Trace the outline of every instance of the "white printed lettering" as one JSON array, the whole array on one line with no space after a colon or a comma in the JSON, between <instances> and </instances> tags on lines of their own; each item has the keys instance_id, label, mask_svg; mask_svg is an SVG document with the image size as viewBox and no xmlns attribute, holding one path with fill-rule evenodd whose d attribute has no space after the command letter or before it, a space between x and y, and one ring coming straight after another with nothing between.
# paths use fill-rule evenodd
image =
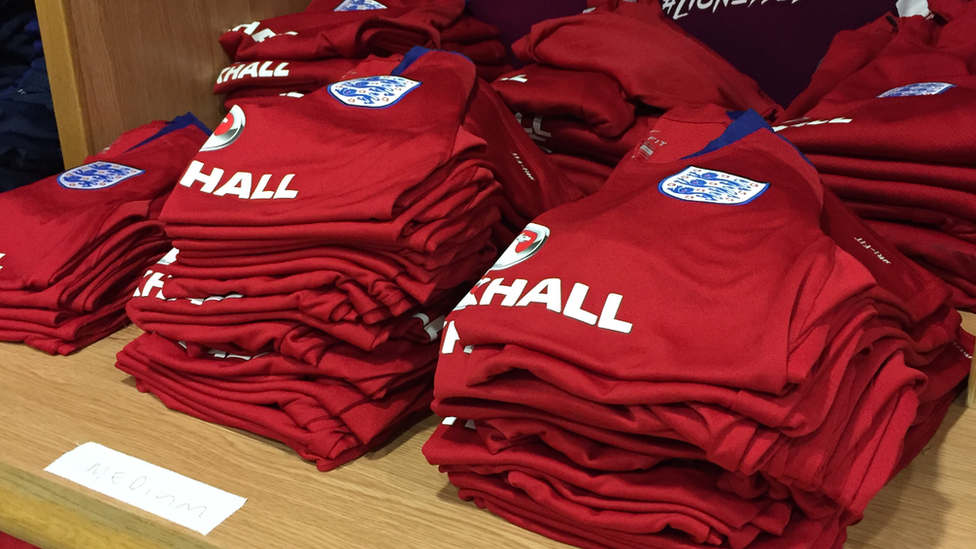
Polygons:
<instances>
[{"instance_id":1,"label":"white printed lettering","mask_svg":"<svg viewBox=\"0 0 976 549\"><path fill-rule=\"evenodd\" d=\"M530 170L525 166L520 156L516 152L512 151L511 153L523 171L530 180L535 181L534 177Z\"/></svg>"},{"instance_id":2,"label":"white printed lettering","mask_svg":"<svg viewBox=\"0 0 976 549\"><path fill-rule=\"evenodd\" d=\"M247 199L250 197L252 178L250 172L236 172L227 182L214 192L214 196L224 196L228 194L236 195L241 199Z\"/></svg>"},{"instance_id":3,"label":"white printed lettering","mask_svg":"<svg viewBox=\"0 0 976 549\"><path fill-rule=\"evenodd\" d=\"M444 331L442 348L441 349L441 354L451 354L454 352L454 348L460 339L460 337L456 328L454 321L450 321L447 325Z\"/></svg>"},{"instance_id":4,"label":"white printed lettering","mask_svg":"<svg viewBox=\"0 0 976 549\"><path fill-rule=\"evenodd\" d=\"M539 116L535 116L533 121L532 128L535 134L539 136L544 138L548 138L552 137L552 134L541 129L542 118Z\"/></svg>"},{"instance_id":5,"label":"white printed lettering","mask_svg":"<svg viewBox=\"0 0 976 549\"><path fill-rule=\"evenodd\" d=\"M879 260L886 264L891 264L891 261L884 256L881 252L876 249L864 239L859 237L853 238L864 248L874 253Z\"/></svg>"},{"instance_id":6,"label":"white printed lettering","mask_svg":"<svg viewBox=\"0 0 976 549\"><path fill-rule=\"evenodd\" d=\"M261 176L255 189L250 198L253 199L273 199L274 193L265 189L272 176L271 174L266 174Z\"/></svg>"},{"instance_id":7,"label":"white printed lettering","mask_svg":"<svg viewBox=\"0 0 976 549\"><path fill-rule=\"evenodd\" d=\"M521 298L515 306L518 307L523 307L533 303L540 303L545 304L548 309L556 313L561 313L562 306L561 287L561 280L557 278L547 278L540 282Z\"/></svg>"},{"instance_id":8,"label":"white printed lettering","mask_svg":"<svg viewBox=\"0 0 976 549\"><path fill-rule=\"evenodd\" d=\"M224 170L215 167L209 175L202 174L203 163L197 160L193 160L190 164L180 181L180 185L192 188L192 184L198 181L204 184L200 190L207 193L212 193L219 183L224 174Z\"/></svg>"},{"instance_id":9,"label":"white printed lettering","mask_svg":"<svg viewBox=\"0 0 976 549\"><path fill-rule=\"evenodd\" d=\"M567 300L563 314L567 316L591 325L595 325L598 319L597 315L582 308L589 289L587 285L580 283L575 283Z\"/></svg>"},{"instance_id":10,"label":"white printed lettering","mask_svg":"<svg viewBox=\"0 0 976 549\"><path fill-rule=\"evenodd\" d=\"M137 288L133 296L134 297L149 297L150 293L155 289L158 289L155 298L163 300L167 300L163 294L164 281L162 277L172 278L160 272L156 272L149 270L144 276L144 278L149 277L141 289Z\"/></svg>"},{"instance_id":11,"label":"white printed lettering","mask_svg":"<svg viewBox=\"0 0 976 549\"><path fill-rule=\"evenodd\" d=\"M250 35L260 26L260 21L255 21L248 24L242 24L235 27L230 30L232 31L242 31L246 34Z\"/></svg>"},{"instance_id":12,"label":"white printed lettering","mask_svg":"<svg viewBox=\"0 0 976 549\"><path fill-rule=\"evenodd\" d=\"M242 78L246 76L257 77L258 75L258 69L260 64L259 60L248 64L241 70L237 78Z\"/></svg>"},{"instance_id":13,"label":"white printed lettering","mask_svg":"<svg viewBox=\"0 0 976 549\"><path fill-rule=\"evenodd\" d=\"M228 72L231 68L232 67L226 67L218 74L217 84L221 84L225 82L226 81L225 77Z\"/></svg>"},{"instance_id":14,"label":"white printed lettering","mask_svg":"<svg viewBox=\"0 0 976 549\"><path fill-rule=\"evenodd\" d=\"M269 78L274 76L274 72L270 68L273 62L271 61L267 61L263 63L258 71L258 76L264 78Z\"/></svg>"},{"instance_id":15,"label":"white printed lettering","mask_svg":"<svg viewBox=\"0 0 976 549\"><path fill-rule=\"evenodd\" d=\"M453 310L459 310L463 309L467 306L472 305L478 305L477 298L472 294L473 290L467 293ZM477 288L487 283L492 279L489 278L482 278L476 283L474 288Z\"/></svg>"},{"instance_id":16,"label":"white printed lettering","mask_svg":"<svg viewBox=\"0 0 976 549\"><path fill-rule=\"evenodd\" d=\"M262 42L266 39L271 37L276 36L276 33L270 29L262 29L262 30L251 35L252 39L256 42Z\"/></svg>"},{"instance_id":17,"label":"white printed lettering","mask_svg":"<svg viewBox=\"0 0 976 549\"><path fill-rule=\"evenodd\" d=\"M792 128L801 127L809 125L834 124L844 124L851 123L853 119L842 117L837 117L829 120L809 120L803 121L799 120L795 121L789 121L784 124L772 127L773 131L777 132L787 128Z\"/></svg>"},{"instance_id":18,"label":"white printed lettering","mask_svg":"<svg viewBox=\"0 0 976 549\"><path fill-rule=\"evenodd\" d=\"M293 199L297 197L298 193L297 191L288 189L288 185L295 176L295 174L286 174L279 184L272 198L275 199Z\"/></svg>"},{"instance_id":19,"label":"white printed lettering","mask_svg":"<svg viewBox=\"0 0 976 549\"><path fill-rule=\"evenodd\" d=\"M282 62L274 69L273 74L274 77L285 77L289 75L289 70L287 69L288 63L286 62Z\"/></svg>"},{"instance_id":20,"label":"white printed lettering","mask_svg":"<svg viewBox=\"0 0 976 549\"><path fill-rule=\"evenodd\" d=\"M541 129L542 118L539 116L535 116L530 127L523 127L524 130L532 140L545 142L547 137L551 137L551 133L545 131ZM515 113L516 120L522 125L523 115L520 113Z\"/></svg>"},{"instance_id":21,"label":"white printed lettering","mask_svg":"<svg viewBox=\"0 0 976 549\"><path fill-rule=\"evenodd\" d=\"M480 305L489 305L496 294L501 294L505 296L500 304L501 306L510 307L515 305L527 285L527 280L521 279L516 279L511 286L503 286L504 277L493 280L485 290L480 301Z\"/></svg>"},{"instance_id":22,"label":"white printed lettering","mask_svg":"<svg viewBox=\"0 0 976 549\"><path fill-rule=\"evenodd\" d=\"M253 194L251 192L254 175L249 172L237 172L215 192L220 184L225 172L220 168L213 168L210 174L203 173L204 164L194 159L180 180L181 186L192 187L193 182L200 182L204 184L199 190L216 196L235 195L242 199L295 199L299 191L287 188L296 174L288 174L284 176L273 193L266 189L273 176L269 174L261 175Z\"/></svg>"},{"instance_id":23,"label":"white printed lettering","mask_svg":"<svg viewBox=\"0 0 976 549\"><path fill-rule=\"evenodd\" d=\"M610 293L602 309L597 326L601 328L626 334L631 332L633 325L631 323L617 319L616 316L622 301L622 295L613 293Z\"/></svg>"}]
</instances>

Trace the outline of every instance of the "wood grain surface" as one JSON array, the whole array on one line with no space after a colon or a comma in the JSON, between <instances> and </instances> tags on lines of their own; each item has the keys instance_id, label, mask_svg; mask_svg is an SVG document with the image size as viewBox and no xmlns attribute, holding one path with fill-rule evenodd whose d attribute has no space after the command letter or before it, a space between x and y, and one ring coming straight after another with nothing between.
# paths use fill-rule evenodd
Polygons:
<instances>
[{"instance_id":1,"label":"wood grain surface","mask_svg":"<svg viewBox=\"0 0 976 549\"><path fill-rule=\"evenodd\" d=\"M63 157L72 161L69 167L78 164L88 155L91 148L90 130L79 80L79 66L69 23L72 19L68 0L35 0L47 68L48 72Z\"/></svg>"},{"instance_id":2,"label":"wood grain surface","mask_svg":"<svg viewBox=\"0 0 976 549\"><path fill-rule=\"evenodd\" d=\"M66 167L77 166L88 155L101 150L123 132L156 119L170 119L190 110L213 129L223 116L220 98L212 94L213 85L220 70L230 63L217 41L222 32L236 25L303 10L310 0L169 0L154 2L118 0L36 0L51 82L56 116Z\"/></svg>"},{"instance_id":3,"label":"wood grain surface","mask_svg":"<svg viewBox=\"0 0 976 549\"><path fill-rule=\"evenodd\" d=\"M406 431L387 446L334 471L322 473L281 444L237 430L216 426L167 409L153 396L137 392L130 376L114 368L114 354L140 332L132 326L70 357L52 357L19 345L0 344L0 529L47 549L158 548L166 547L239 549L302 548L549 548L565 546L516 527L458 498L446 478L426 463L419 449L438 423L433 417ZM953 406L944 425L925 452L874 499L863 522L850 529L849 549L971 549L976 538L976 458L976 412L959 402ZM42 471L59 456L89 440L249 499L245 506L206 537Z\"/></svg>"}]
</instances>

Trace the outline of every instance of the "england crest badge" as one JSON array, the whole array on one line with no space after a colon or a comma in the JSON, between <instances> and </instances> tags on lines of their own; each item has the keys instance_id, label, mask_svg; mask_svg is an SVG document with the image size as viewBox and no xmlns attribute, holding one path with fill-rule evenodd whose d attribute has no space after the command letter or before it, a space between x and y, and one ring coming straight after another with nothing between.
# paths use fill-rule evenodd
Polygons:
<instances>
[{"instance_id":1,"label":"england crest badge","mask_svg":"<svg viewBox=\"0 0 976 549\"><path fill-rule=\"evenodd\" d=\"M143 174L144 170L110 162L101 161L80 166L66 171L59 175L57 180L62 187L79 190L97 190L114 186L126 180Z\"/></svg>"},{"instance_id":2,"label":"england crest badge","mask_svg":"<svg viewBox=\"0 0 976 549\"><path fill-rule=\"evenodd\" d=\"M329 93L339 101L349 106L369 108L384 108L395 104L422 83L401 76L387 75L377 75L338 82L328 86Z\"/></svg>"},{"instance_id":3,"label":"england crest badge","mask_svg":"<svg viewBox=\"0 0 976 549\"><path fill-rule=\"evenodd\" d=\"M878 98L900 97L923 96L938 95L956 86L950 83L938 82L920 82L894 88L887 91L879 95Z\"/></svg>"},{"instance_id":4,"label":"england crest badge","mask_svg":"<svg viewBox=\"0 0 976 549\"><path fill-rule=\"evenodd\" d=\"M715 170L690 166L684 170L661 181L659 185L659 191L667 196L680 200L728 205L737 205L746 204L756 199L768 189L769 183L755 181L744 177Z\"/></svg>"},{"instance_id":5,"label":"england crest badge","mask_svg":"<svg viewBox=\"0 0 976 549\"><path fill-rule=\"evenodd\" d=\"M378 1L372 0L345 0L334 9L335 12L350 11L355 11L376 10L387 9L387 7Z\"/></svg>"}]
</instances>

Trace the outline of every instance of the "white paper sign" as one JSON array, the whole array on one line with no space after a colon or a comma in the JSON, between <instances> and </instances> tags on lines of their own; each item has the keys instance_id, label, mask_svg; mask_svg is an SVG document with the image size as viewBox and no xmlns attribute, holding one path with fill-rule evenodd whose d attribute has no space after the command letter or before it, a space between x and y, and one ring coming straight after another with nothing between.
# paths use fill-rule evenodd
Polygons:
<instances>
[{"instance_id":1,"label":"white paper sign","mask_svg":"<svg viewBox=\"0 0 976 549\"><path fill-rule=\"evenodd\" d=\"M63 455L44 470L206 535L245 504L246 499L92 442L87 442Z\"/></svg>"}]
</instances>

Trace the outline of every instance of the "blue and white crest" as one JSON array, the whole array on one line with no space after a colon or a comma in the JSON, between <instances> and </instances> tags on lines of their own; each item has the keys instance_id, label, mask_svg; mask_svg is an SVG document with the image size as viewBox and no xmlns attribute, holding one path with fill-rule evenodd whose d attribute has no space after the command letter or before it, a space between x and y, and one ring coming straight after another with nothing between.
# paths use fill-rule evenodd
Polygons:
<instances>
[{"instance_id":1,"label":"blue and white crest","mask_svg":"<svg viewBox=\"0 0 976 549\"><path fill-rule=\"evenodd\" d=\"M58 183L65 188L83 190L96 190L114 186L123 181L142 174L144 170L134 168L110 162L101 161L80 166L66 171L58 176Z\"/></svg>"},{"instance_id":2,"label":"blue and white crest","mask_svg":"<svg viewBox=\"0 0 976 549\"><path fill-rule=\"evenodd\" d=\"M739 205L748 203L760 196L769 187L769 183L756 181L729 173L690 166L684 170L661 181L658 188L663 194L680 200L729 205Z\"/></svg>"},{"instance_id":3,"label":"blue and white crest","mask_svg":"<svg viewBox=\"0 0 976 549\"><path fill-rule=\"evenodd\" d=\"M941 82L924 82L906 85L894 88L879 95L878 98L899 97L919 96L938 95L956 86L952 84Z\"/></svg>"},{"instance_id":4,"label":"blue and white crest","mask_svg":"<svg viewBox=\"0 0 976 549\"><path fill-rule=\"evenodd\" d=\"M372 0L345 0L333 10L336 12L349 11L355 11L376 10L387 9L387 7L378 1Z\"/></svg>"},{"instance_id":5,"label":"blue and white crest","mask_svg":"<svg viewBox=\"0 0 976 549\"><path fill-rule=\"evenodd\" d=\"M343 103L350 106L370 108L385 108L398 102L407 94L422 83L400 76L386 75L364 77L335 83L328 86L328 90L331 95Z\"/></svg>"}]
</instances>

